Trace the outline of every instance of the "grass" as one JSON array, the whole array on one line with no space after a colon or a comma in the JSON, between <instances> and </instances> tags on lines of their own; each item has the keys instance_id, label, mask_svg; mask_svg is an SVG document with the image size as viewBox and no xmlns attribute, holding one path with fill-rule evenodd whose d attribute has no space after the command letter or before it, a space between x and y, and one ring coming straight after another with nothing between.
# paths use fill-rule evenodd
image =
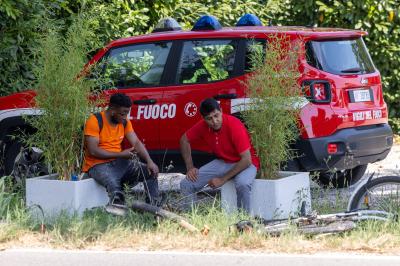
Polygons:
<instances>
[{"instance_id":1,"label":"grass","mask_svg":"<svg viewBox=\"0 0 400 266\"><path fill-rule=\"evenodd\" d=\"M220 210L218 199L210 201L187 213L182 213L192 224L199 228L207 225L210 229L209 235L192 234L179 227L176 223L165 220L158 221L153 215L129 211L126 217L116 217L107 213L102 209L96 209L85 212L82 218L76 216L70 217L64 214L60 215L54 221L46 221L46 232L41 232L40 220L33 220L24 206L21 193L11 191L5 178L1 178L0 183L0 203L7 202L7 206L1 203L0 242L0 249L12 247L43 247L61 249L123 250L173 250L209 252L214 251L241 252L281 252L290 253L341 252L357 252L395 254L399 254L400 246L400 222L387 223L367 222L362 224L356 229L348 233L333 235L324 235L309 237L298 234L294 229L279 237L265 236L254 231L250 233L239 233L230 229L233 224L240 220L249 218L242 214L228 215ZM337 190L334 204L322 200L314 201L314 208L321 213L325 213L343 210L345 201L341 195L341 191ZM325 195L332 197L332 190L313 189L313 195L323 199Z\"/></svg>"}]
</instances>

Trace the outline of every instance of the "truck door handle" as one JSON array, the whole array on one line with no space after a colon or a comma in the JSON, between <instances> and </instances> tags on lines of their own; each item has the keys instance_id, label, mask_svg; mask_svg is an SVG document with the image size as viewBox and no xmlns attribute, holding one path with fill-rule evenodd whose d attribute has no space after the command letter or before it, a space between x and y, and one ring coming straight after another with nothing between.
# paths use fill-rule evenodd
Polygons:
<instances>
[{"instance_id":1,"label":"truck door handle","mask_svg":"<svg viewBox=\"0 0 400 266\"><path fill-rule=\"evenodd\" d=\"M233 93L229 94L218 94L214 96L214 99L218 100L221 99L233 99L237 98L237 94Z\"/></svg>"},{"instance_id":2,"label":"truck door handle","mask_svg":"<svg viewBox=\"0 0 400 266\"><path fill-rule=\"evenodd\" d=\"M135 100L133 103L137 105L151 105L156 103L158 101L155 99L145 99L141 100Z\"/></svg>"}]
</instances>

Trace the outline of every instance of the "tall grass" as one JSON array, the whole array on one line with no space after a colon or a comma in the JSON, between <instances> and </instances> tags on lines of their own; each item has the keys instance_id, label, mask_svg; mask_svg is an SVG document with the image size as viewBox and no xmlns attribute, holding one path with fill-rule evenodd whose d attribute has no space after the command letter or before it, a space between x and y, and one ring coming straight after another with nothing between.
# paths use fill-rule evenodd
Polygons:
<instances>
[{"instance_id":1,"label":"tall grass","mask_svg":"<svg viewBox=\"0 0 400 266\"><path fill-rule=\"evenodd\" d=\"M28 140L28 145L40 148L44 153L44 157L52 168L51 171L59 174L60 179L69 179L72 173L80 173L80 165L82 150L82 134L83 126L93 103L89 101L90 92L98 85L94 79L87 79L82 76L84 67L86 63L87 54L91 51L90 42L93 37L93 33L90 27L90 18L82 14L76 17L66 33L62 33L55 23L48 21L45 25L49 28L39 41L39 47L36 53L37 63L34 69L36 79L35 90L37 95L35 99L37 107L41 109L37 116L28 118L30 124L37 130Z\"/></svg>"},{"instance_id":2,"label":"tall grass","mask_svg":"<svg viewBox=\"0 0 400 266\"><path fill-rule=\"evenodd\" d=\"M0 243L6 242L16 238L27 229L29 228L29 216L26 211L24 201L21 190L16 188L12 178L8 176L4 176L0 178Z\"/></svg>"},{"instance_id":3,"label":"tall grass","mask_svg":"<svg viewBox=\"0 0 400 266\"><path fill-rule=\"evenodd\" d=\"M21 217L24 210L24 202L22 196L22 191L14 186L12 177L6 176L0 178L0 220L5 222L13 220L16 218Z\"/></svg>"},{"instance_id":4,"label":"tall grass","mask_svg":"<svg viewBox=\"0 0 400 266\"><path fill-rule=\"evenodd\" d=\"M294 156L289 146L295 142L299 134L297 127L297 121L300 111L299 98L301 90L297 81L300 76L298 69L298 63L300 50L300 46L292 41L286 34L277 34L268 37L267 49L257 49L261 46L254 46L251 59L254 72L247 81L248 92L251 99L244 113L244 117L250 133L254 147L260 159L261 178L274 179L279 177L278 172L283 164Z\"/></svg>"}]
</instances>

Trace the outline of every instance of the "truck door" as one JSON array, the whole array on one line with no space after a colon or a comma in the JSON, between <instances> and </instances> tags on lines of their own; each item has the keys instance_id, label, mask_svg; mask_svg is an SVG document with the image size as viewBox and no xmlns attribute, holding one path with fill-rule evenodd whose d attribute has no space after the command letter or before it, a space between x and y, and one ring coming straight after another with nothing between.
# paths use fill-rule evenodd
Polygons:
<instances>
[{"instance_id":1,"label":"truck door","mask_svg":"<svg viewBox=\"0 0 400 266\"><path fill-rule=\"evenodd\" d=\"M163 147L170 153L179 153L179 140L183 133L201 119L199 110L201 101L206 98L213 97L220 101L222 107L224 112L230 113L230 101L237 97L237 91L240 86L240 81L236 78L238 75L238 70L235 63L238 51L239 39L220 39L206 40L203 39L199 40L190 40L180 41L181 46L176 63L171 74L174 78L173 85L164 88L163 104L177 107L172 121L165 119L160 121L160 140ZM192 150L208 151L202 143L192 144Z\"/></svg>"},{"instance_id":2,"label":"truck door","mask_svg":"<svg viewBox=\"0 0 400 266\"><path fill-rule=\"evenodd\" d=\"M162 86L164 86L164 68L173 42L156 42L154 43L149 43L128 45L112 48L106 56L103 76L110 89L106 90L106 94L123 93L129 96L133 103L129 117L133 125L135 131L139 138L146 146L150 150L160 150L159 131L160 121L162 105Z\"/></svg>"}]
</instances>

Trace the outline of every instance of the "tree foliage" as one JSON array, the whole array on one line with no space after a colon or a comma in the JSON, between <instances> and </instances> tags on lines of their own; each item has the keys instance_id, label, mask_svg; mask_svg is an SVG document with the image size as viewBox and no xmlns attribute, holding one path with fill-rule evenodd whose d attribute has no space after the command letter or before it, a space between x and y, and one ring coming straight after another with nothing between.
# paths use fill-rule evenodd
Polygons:
<instances>
[{"instance_id":1,"label":"tree foliage","mask_svg":"<svg viewBox=\"0 0 400 266\"><path fill-rule=\"evenodd\" d=\"M3 72L0 76L0 95L4 95L30 87L35 77L32 73L34 62L32 51L37 45L37 37L44 16L58 20L61 25L69 25L77 12L83 7L96 16L91 26L96 35L95 39L91 41L93 48L99 48L111 40L150 32L159 20L164 17L173 17L186 29L190 29L200 16L206 14L211 14L217 17L224 26L234 25L239 17L246 13L253 13L260 17L261 21L265 24L282 25L292 25L328 27L338 27L364 30L370 33L365 39L371 55L377 67L382 74L385 99L389 106L392 125L397 125L396 129L399 133L400 123L400 94L398 90L400 83L400 24L399 10L400 0L305 0L301 1L287 0L205 0L199 1L179 0L26 0L0 0L0 68Z\"/></svg>"}]
</instances>

